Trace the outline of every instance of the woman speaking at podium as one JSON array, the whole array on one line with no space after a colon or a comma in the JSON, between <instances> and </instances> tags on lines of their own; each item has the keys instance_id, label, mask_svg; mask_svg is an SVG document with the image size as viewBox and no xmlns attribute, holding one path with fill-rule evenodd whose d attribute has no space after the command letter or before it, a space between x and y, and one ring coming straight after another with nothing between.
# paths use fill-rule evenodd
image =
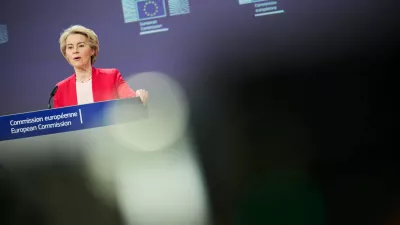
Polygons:
<instances>
[{"instance_id":1,"label":"woman speaking at podium","mask_svg":"<svg viewBox=\"0 0 400 225\"><path fill-rule=\"evenodd\" d=\"M54 97L54 108L84 104L115 99L135 97L140 97L143 103L147 103L148 96L148 92L142 89L134 91L130 88L117 69L110 69L98 68L92 67L99 53L99 43L98 38L94 31L85 27L78 25L74 25L65 30L61 35L59 40L61 53L74 69L75 73L67 78L57 83L58 89Z\"/></svg>"}]
</instances>

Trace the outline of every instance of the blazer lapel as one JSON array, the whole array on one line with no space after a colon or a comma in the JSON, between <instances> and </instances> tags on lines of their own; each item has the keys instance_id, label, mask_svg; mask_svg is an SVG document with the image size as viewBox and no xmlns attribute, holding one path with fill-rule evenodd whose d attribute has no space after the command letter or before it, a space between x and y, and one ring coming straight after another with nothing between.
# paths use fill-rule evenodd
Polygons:
<instances>
[{"instance_id":1,"label":"blazer lapel","mask_svg":"<svg viewBox=\"0 0 400 225\"><path fill-rule=\"evenodd\" d=\"M77 99L76 82L76 75L75 75L71 77L70 82L70 86L69 91L70 89L69 97L69 101L70 101L68 105L77 105L78 103Z\"/></svg>"}]
</instances>

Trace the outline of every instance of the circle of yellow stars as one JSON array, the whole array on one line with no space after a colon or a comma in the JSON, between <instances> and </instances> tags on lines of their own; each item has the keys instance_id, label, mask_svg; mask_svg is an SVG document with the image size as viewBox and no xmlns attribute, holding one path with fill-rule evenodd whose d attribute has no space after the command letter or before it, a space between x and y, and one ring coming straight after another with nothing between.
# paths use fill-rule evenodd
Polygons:
<instances>
[{"instance_id":1,"label":"circle of yellow stars","mask_svg":"<svg viewBox=\"0 0 400 225\"><path fill-rule=\"evenodd\" d=\"M147 16L152 17L150 16L155 16L157 14L158 10L158 6L156 2L154 1L150 1L152 0L148 1L147 1L144 6L143 9L143 10L146 15ZM147 12L147 6L149 5L153 5L155 8L154 12L152 13Z\"/></svg>"}]
</instances>

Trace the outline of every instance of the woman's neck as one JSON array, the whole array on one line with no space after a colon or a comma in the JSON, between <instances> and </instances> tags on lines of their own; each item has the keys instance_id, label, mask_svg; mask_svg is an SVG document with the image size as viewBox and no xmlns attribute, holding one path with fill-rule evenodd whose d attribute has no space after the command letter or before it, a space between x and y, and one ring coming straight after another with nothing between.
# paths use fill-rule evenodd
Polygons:
<instances>
[{"instance_id":1,"label":"woman's neck","mask_svg":"<svg viewBox=\"0 0 400 225\"><path fill-rule=\"evenodd\" d=\"M91 79L92 75L92 68L90 65L84 68L74 68L76 76L76 80L79 82L85 82Z\"/></svg>"}]
</instances>

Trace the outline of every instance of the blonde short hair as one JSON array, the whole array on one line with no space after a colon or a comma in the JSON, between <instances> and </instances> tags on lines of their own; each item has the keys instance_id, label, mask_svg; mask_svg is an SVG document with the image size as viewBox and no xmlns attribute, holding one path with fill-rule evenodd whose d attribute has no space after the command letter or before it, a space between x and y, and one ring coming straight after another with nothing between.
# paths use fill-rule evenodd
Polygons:
<instances>
[{"instance_id":1,"label":"blonde short hair","mask_svg":"<svg viewBox=\"0 0 400 225\"><path fill-rule=\"evenodd\" d=\"M98 55L99 49L99 42L98 37L94 31L83 26L79 25L74 25L67 28L69 29L64 30L59 39L61 53L66 59L66 40L70 34L80 34L86 36L88 40L90 47L94 50L94 54L91 58L91 64L93 65Z\"/></svg>"}]
</instances>

